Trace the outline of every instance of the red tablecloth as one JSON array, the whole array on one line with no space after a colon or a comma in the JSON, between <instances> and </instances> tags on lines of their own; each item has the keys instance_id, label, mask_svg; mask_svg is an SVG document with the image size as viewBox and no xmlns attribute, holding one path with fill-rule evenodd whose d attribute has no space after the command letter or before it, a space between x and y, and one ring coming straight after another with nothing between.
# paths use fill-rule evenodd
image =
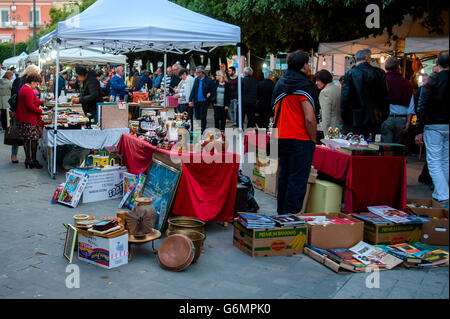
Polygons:
<instances>
[{"instance_id":1,"label":"red tablecloth","mask_svg":"<svg viewBox=\"0 0 450 319\"><path fill-rule=\"evenodd\" d=\"M180 154L182 158L182 171L179 186L171 210L171 214L197 218L204 221L229 222L233 221L240 158L238 154L230 153L214 155L198 153L196 154ZM147 173L151 163L154 151L171 156L179 153L159 149L140 139L130 134L123 134L118 147L128 171L133 174Z\"/></svg>"},{"instance_id":2,"label":"red tablecloth","mask_svg":"<svg viewBox=\"0 0 450 319\"><path fill-rule=\"evenodd\" d=\"M321 172L340 180L344 181L347 189L344 205L344 212L350 213L367 211L367 206L380 205L387 205L402 210L406 208L407 188L406 165L406 158L401 156L352 156L336 151L321 147L316 147L313 162L313 166Z\"/></svg>"}]
</instances>

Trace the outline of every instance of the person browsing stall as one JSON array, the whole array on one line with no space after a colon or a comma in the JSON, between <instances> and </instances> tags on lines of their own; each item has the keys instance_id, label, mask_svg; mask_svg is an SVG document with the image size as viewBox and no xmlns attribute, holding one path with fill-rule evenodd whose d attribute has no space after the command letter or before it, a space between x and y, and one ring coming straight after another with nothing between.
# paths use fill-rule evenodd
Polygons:
<instances>
[{"instance_id":1,"label":"person browsing stall","mask_svg":"<svg viewBox=\"0 0 450 319\"><path fill-rule=\"evenodd\" d=\"M131 96L133 95L127 90L127 86L124 78L125 72L123 67L119 66L116 70L116 74L112 77L110 81L111 89L111 96L115 97L114 98L114 99L119 98L119 100L124 100L126 95Z\"/></svg>"},{"instance_id":2,"label":"person browsing stall","mask_svg":"<svg viewBox=\"0 0 450 319\"><path fill-rule=\"evenodd\" d=\"M209 102L214 99L214 89L213 82L206 74L204 66L200 65L196 67L196 73L197 77L195 78L194 85L189 98L189 106L194 107L196 119L201 121L201 130L202 134L205 131L207 122L207 114Z\"/></svg>"},{"instance_id":3,"label":"person browsing stall","mask_svg":"<svg viewBox=\"0 0 450 319\"><path fill-rule=\"evenodd\" d=\"M272 101L275 110L274 133L278 140L279 162L280 169L278 181L277 214L298 214L302 208L315 149L317 122L320 113L320 106L317 92L314 85L307 77L309 57L307 53L299 50L289 54L287 58L288 69L279 80L275 86Z\"/></svg>"},{"instance_id":4,"label":"person browsing stall","mask_svg":"<svg viewBox=\"0 0 450 319\"><path fill-rule=\"evenodd\" d=\"M40 100L34 92L42 81L42 79L40 75L36 73L32 73L26 77L26 84L19 90L18 99L18 106L15 114L15 118L19 123L19 133L22 137L24 141L24 149L26 158L25 167L30 169L34 168L41 169L43 166L37 161L36 157L38 142L41 137L41 127L43 127L43 123L40 116L42 114L42 110L40 107Z\"/></svg>"},{"instance_id":5,"label":"person browsing stall","mask_svg":"<svg viewBox=\"0 0 450 319\"><path fill-rule=\"evenodd\" d=\"M218 70L216 73L215 92L214 97L215 95L214 106L214 114L215 128L225 132L226 121L226 117L230 104L230 87L227 81L227 78L224 71Z\"/></svg>"},{"instance_id":6,"label":"person browsing stall","mask_svg":"<svg viewBox=\"0 0 450 319\"><path fill-rule=\"evenodd\" d=\"M100 85L95 72L88 72L86 68L82 67L76 67L75 71L77 75L77 78L81 81L80 96L81 97L72 99L72 104L81 104L84 114L91 120L95 118L97 111L97 103L102 101L102 94Z\"/></svg>"}]
</instances>

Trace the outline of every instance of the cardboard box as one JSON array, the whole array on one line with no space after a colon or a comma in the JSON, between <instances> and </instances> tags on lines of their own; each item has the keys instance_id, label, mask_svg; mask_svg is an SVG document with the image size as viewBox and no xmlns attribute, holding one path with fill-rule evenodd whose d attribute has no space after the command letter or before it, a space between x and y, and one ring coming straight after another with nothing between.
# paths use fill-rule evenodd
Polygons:
<instances>
[{"instance_id":1,"label":"cardboard box","mask_svg":"<svg viewBox=\"0 0 450 319\"><path fill-rule=\"evenodd\" d=\"M317 179L311 189L311 193L306 212L310 213L321 212L321 213L336 212L340 212L342 205L342 195L343 189L340 185L327 181Z\"/></svg>"},{"instance_id":2,"label":"cardboard box","mask_svg":"<svg viewBox=\"0 0 450 319\"><path fill-rule=\"evenodd\" d=\"M258 189L264 191L265 187L265 174L260 172L261 171L253 170L252 178L251 178L253 186Z\"/></svg>"},{"instance_id":3,"label":"cardboard box","mask_svg":"<svg viewBox=\"0 0 450 319\"><path fill-rule=\"evenodd\" d=\"M272 174L265 174L265 187L264 192L275 197L277 197L278 189L278 183L279 169L280 171L279 164L276 173ZM308 184L314 184L316 181L318 175L318 171L313 167L311 167L311 171L309 176L308 183L307 188L308 186L307 192L305 196L306 201L309 196L309 192L312 186ZM304 209L303 208L302 213L306 210Z\"/></svg>"},{"instance_id":4,"label":"cardboard box","mask_svg":"<svg viewBox=\"0 0 450 319\"><path fill-rule=\"evenodd\" d=\"M445 246L449 246L449 214L448 210L444 209L438 209L437 211L433 209L426 213L422 213L422 217L426 214L425 216L432 217L430 221L422 225L422 232L421 241L430 245Z\"/></svg>"},{"instance_id":5,"label":"cardboard box","mask_svg":"<svg viewBox=\"0 0 450 319\"><path fill-rule=\"evenodd\" d=\"M346 248L351 247L363 240L364 228L364 224L362 221L342 213L306 213L301 216L325 216L328 218L346 218L356 222L352 224L329 224L325 226L319 225L311 225L307 224L308 230L308 244L315 247L324 249L339 248Z\"/></svg>"},{"instance_id":6,"label":"cardboard box","mask_svg":"<svg viewBox=\"0 0 450 319\"><path fill-rule=\"evenodd\" d=\"M89 236L78 232L78 259L82 261L96 265L103 268L110 269L124 265L128 263L128 232L120 236L112 238L105 238L97 236Z\"/></svg>"},{"instance_id":7,"label":"cardboard box","mask_svg":"<svg viewBox=\"0 0 450 319\"><path fill-rule=\"evenodd\" d=\"M376 245L386 245L397 244L407 242L413 242L420 241L421 236L422 232L422 224L409 224L407 225L391 223L387 224L380 224L364 223L364 241L371 244Z\"/></svg>"},{"instance_id":8,"label":"cardboard box","mask_svg":"<svg viewBox=\"0 0 450 319\"><path fill-rule=\"evenodd\" d=\"M307 255L318 262L331 269L335 272L338 273L343 273L359 272L363 271L359 268L349 265L343 263L339 264L309 248L305 247L304 250L304 254Z\"/></svg>"},{"instance_id":9,"label":"cardboard box","mask_svg":"<svg viewBox=\"0 0 450 319\"><path fill-rule=\"evenodd\" d=\"M89 179L82 196L82 203L89 203L113 199L118 199L123 197L123 173L128 171L125 169L114 170L101 172L89 173Z\"/></svg>"},{"instance_id":10,"label":"cardboard box","mask_svg":"<svg viewBox=\"0 0 450 319\"><path fill-rule=\"evenodd\" d=\"M424 199L412 198L408 198L407 201L407 205L406 207L409 211L418 216L437 217L442 215L443 210L448 212L448 210L447 210L436 201L433 199ZM413 203L417 205L418 206L423 206L432 207L430 208L424 208L416 207L412 206Z\"/></svg>"},{"instance_id":11,"label":"cardboard box","mask_svg":"<svg viewBox=\"0 0 450 319\"><path fill-rule=\"evenodd\" d=\"M263 229L247 229L237 221L234 221L233 245L252 257L277 256L291 256L294 254L303 254L303 244L295 250L290 245L297 236L304 236L304 243L306 243L307 237L307 227L305 226L289 228L276 228L267 230Z\"/></svg>"}]
</instances>

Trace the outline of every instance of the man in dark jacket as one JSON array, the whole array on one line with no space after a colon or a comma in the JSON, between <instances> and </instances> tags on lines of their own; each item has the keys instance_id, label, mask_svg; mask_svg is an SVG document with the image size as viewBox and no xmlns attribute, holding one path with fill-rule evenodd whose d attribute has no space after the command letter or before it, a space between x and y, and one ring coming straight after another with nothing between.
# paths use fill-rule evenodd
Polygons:
<instances>
[{"instance_id":1,"label":"man in dark jacket","mask_svg":"<svg viewBox=\"0 0 450 319\"><path fill-rule=\"evenodd\" d=\"M88 120L94 119L97 113L97 103L102 101L102 97L101 88L99 83L96 77L95 71L89 72L83 67L76 67L75 71L81 83L80 94L80 98L75 98L71 101L75 104L79 103L82 104L82 108L84 113L90 119Z\"/></svg>"},{"instance_id":2,"label":"man in dark jacket","mask_svg":"<svg viewBox=\"0 0 450 319\"><path fill-rule=\"evenodd\" d=\"M152 89L152 81L149 76L150 72L148 70L144 70L140 78L140 88L138 89L142 90L142 88L145 88L146 84L148 90Z\"/></svg>"},{"instance_id":3,"label":"man in dark jacket","mask_svg":"<svg viewBox=\"0 0 450 319\"><path fill-rule=\"evenodd\" d=\"M354 134L362 134L366 139L370 133L377 134L381 132L381 124L389 117L389 98L386 84L385 73L382 69L374 67L370 65L371 53L370 49L363 49L356 53L357 66L346 72L343 79L341 94L341 112L344 123Z\"/></svg>"},{"instance_id":4,"label":"man in dark jacket","mask_svg":"<svg viewBox=\"0 0 450 319\"><path fill-rule=\"evenodd\" d=\"M189 99L189 106L194 107L195 116L197 120L201 120L201 128L202 134L206 128L207 120L207 113L210 102L214 100L214 86L212 80L206 76L205 70L204 66L200 65L196 67L196 76L192 90Z\"/></svg>"},{"instance_id":5,"label":"man in dark jacket","mask_svg":"<svg viewBox=\"0 0 450 319\"><path fill-rule=\"evenodd\" d=\"M62 91L66 92L66 84L67 74L68 73L64 72L59 75L58 92L58 97L61 96L62 92ZM54 91L54 95L56 98L56 81L55 84Z\"/></svg>"},{"instance_id":6,"label":"man in dark jacket","mask_svg":"<svg viewBox=\"0 0 450 319\"><path fill-rule=\"evenodd\" d=\"M249 67L245 67L243 73L244 73L244 77L241 82L242 86L242 129L244 126L243 124L246 116L248 121L247 124L247 128L251 128L255 127L255 117L256 107L258 96L258 83L252 76L254 71Z\"/></svg>"},{"instance_id":7,"label":"man in dark jacket","mask_svg":"<svg viewBox=\"0 0 450 319\"><path fill-rule=\"evenodd\" d=\"M448 80L449 70L449 51L444 51L439 54L437 61L439 72L431 77L423 87L420 94L417 111L417 120L416 131L417 129L416 143L420 145L425 142L428 168L434 184L433 198L438 201L448 209L449 191L449 114L448 110L449 106Z\"/></svg>"},{"instance_id":8,"label":"man in dark jacket","mask_svg":"<svg viewBox=\"0 0 450 319\"><path fill-rule=\"evenodd\" d=\"M389 57L386 61L385 65L386 71L386 79L389 92L390 113L388 119L382 123L381 129L382 137L382 142L389 143L397 143L404 144L404 136L408 131L412 117L415 113L414 106L414 101L413 88L410 82L401 76L400 71L400 62L398 58L394 57Z\"/></svg>"},{"instance_id":9,"label":"man in dark jacket","mask_svg":"<svg viewBox=\"0 0 450 319\"><path fill-rule=\"evenodd\" d=\"M267 128L269 124L269 120L273 113L271 104L272 96L275 84L273 81L273 73L270 71L264 71L264 79L258 83L257 93L258 99L256 112L257 114L257 118L256 122L260 128Z\"/></svg>"}]
</instances>

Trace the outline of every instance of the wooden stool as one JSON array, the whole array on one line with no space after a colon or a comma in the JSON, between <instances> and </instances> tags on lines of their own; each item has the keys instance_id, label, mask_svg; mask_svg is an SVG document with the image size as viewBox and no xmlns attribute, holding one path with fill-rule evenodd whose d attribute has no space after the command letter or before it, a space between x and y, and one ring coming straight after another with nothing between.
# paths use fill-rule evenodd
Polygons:
<instances>
[{"instance_id":1,"label":"wooden stool","mask_svg":"<svg viewBox=\"0 0 450 319\"><path fill-rule=\"evenodd\" d=\"M162 236L161 232L155 229L154 228L152 233L146 234L146 236L142 238L137 238L136 239L134 235L129 235L128 244L128 250L129 252L128 261L132 261L132 256L131 245L141 245L150 242L152 242L152 249L155 254L157 253L157 249L155 252L154 245L154 241Z\"/></svg>"}]
</instances>

